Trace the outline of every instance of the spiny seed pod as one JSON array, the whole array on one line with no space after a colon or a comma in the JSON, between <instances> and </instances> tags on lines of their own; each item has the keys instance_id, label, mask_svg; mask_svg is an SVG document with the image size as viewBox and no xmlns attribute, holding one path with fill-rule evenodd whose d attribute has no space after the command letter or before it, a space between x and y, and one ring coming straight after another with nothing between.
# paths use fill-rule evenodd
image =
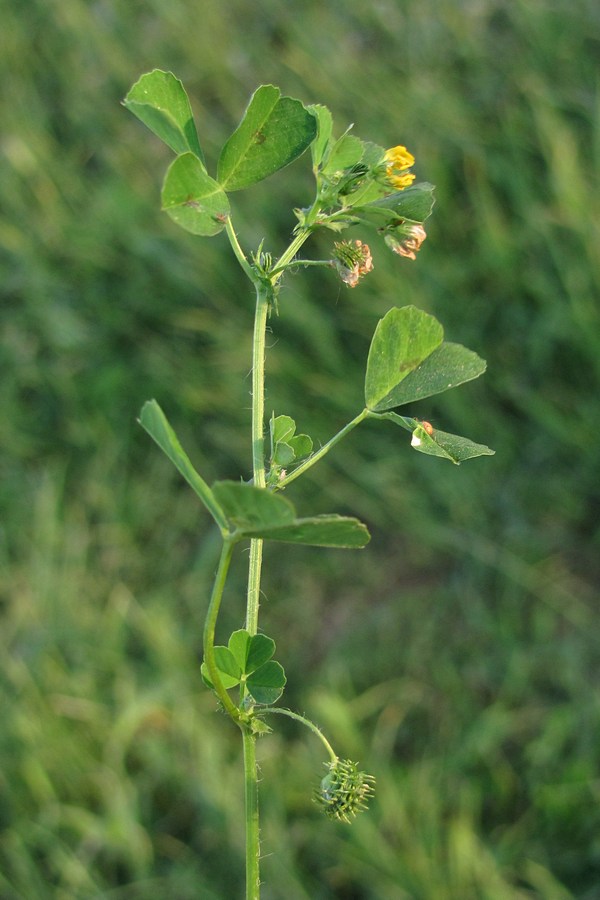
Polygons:
<instances>
[{"instance_id":1,"label":"spiny seed pod","mask_svg":"<svg viewBox=\"0 0 600 900\"><path fill-rule=\"evenodd\" d=\"M314 798L329 818L350 823L352 818L361 811L366 809L368 801L374 792L375 777L358 770L358 765L350 760L342 760L338 759L333 762L325 763L328 773L322 780L319 788L315 791Z\"/></svg>"},{"instance_id":2,"label":"spiny seed pod","mask_svg":"<svg viewBox=\"0 0 600 900\"><path fill-rule=\"evenodd\" d=\"M335 242L335 258L333 262L337 268L341 278L349 287L355 287L361 278L373 270L373 264L371 252L369 246L359 240Z\"/></svg>"}]
</instances>

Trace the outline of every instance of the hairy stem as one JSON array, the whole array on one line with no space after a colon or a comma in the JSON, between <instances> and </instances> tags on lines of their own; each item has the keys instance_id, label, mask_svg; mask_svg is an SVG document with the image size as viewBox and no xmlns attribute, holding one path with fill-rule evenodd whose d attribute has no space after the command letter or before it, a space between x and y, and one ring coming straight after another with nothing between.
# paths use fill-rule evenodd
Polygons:
<instances>
[{"instance_id":1,"label":"hairy stem","mask_svg":"<svg viewBox=\"0 0 600 900\"><path fill-rule=\"evenodd\" d=\"M247 597L247 604L245 628L252 635L257 634L258 624L258 617L260 601L260 589L262 562L263 539L252 539L250 546L249 571Z\"/></svg>"},{"instance_id":2,"label":"hairy stem","mask_svg":"<svg viewBox=\"0 0 600 900\"><path fill-rule=\"evenodd\" d=\"M282 269L274 269L272 273L273 276L278 276L286 269L292 270L290 269L301 267L305 268L310 267L320 267L331 268L335 267L335 262L330 259L324 260L297 259L291 261Z\"/></svg>"},{"instance_id":3,"label":"hairy stem","mask_svg":"<svg viewBox=\"0 0 600 900\"><path fill-rule=\"evenodd\" d=\"M246 836L246 900L260 900L260 873L259 869L260 849L257 764L256 759L256 737L247 729L243 729L244 770L245 776L245 814Z\"/></svg>"},{"instance_id":4,"label":"hairy stem","mask_svg":"<svg viewBox=\"0 0 600 900\"><path fill-rule=\"evenodd\" d=\"M265 371L265 336L270 297L265 285L258 283L256 287L256 303L253 342L252 379L252 446L253 482L255 486L261 488L265 487L264 437L264 393ZM251 540L247 597L246 628L251 635L256 634L258 626L258 618L260 599L260 587L263 541L259 539Z\"/></svg>"},{"instance_id":5,"label":"hairy stem","mask_svg":"<svg viewBox=\"0 0 600 900\"><path fill-rule=\"evenodd\" d=\"M256 303L253 342L252 365L252 446L253 482L256 487L265 489L264 429L265 340L267 320L272 292L263 282L256 282ZM243 732L245 787L246 856L246 900L258 900L260 893L259 861L260 857L258 791L258 774L256 760L256 736L246 729ZM250 549L246 618L246 630L252 635L257 634L259 609L263 540L253 538Z\"/></svg>"},{"instance_id":6,"label":"hairy stem","mask_svg":"<svg viewBox=\"0 0 600 900\"><path fill-rule=\"evenodd\" d=\"M318 727L318 726L305 717L286 708L272 707L266 707L260 710L260 715L271 714L277 714L286 716L299 722L311 730L321 741L325 747L329 755L332 762L336 762L338 758L329 742Z\"/></svg>"},{"instance_id":7,"label":"hairy stem","mask_svg":"<svg viewBox=\"0 0 600 900\"><path fill-rule=\"evenodd\" d=\"M292 241L289 246L273 266L273 271L276 273L273 280L279 280L286 269L297 253L310 235L310 229L302 229Z\"/></svg>"},{"instance_id":8,"label":"hairy stem","mask_svg":"<svg viewBox=\"0 0 600 900\"><path fill-rule=\"evenodd\" d=\"M309 235L309 230L301 232L282 255L275 266L276 274L272 275L270 283L257 279L241 250L232 228L227 232L238 260L256 286L256 302L252 354L252 427L251 431L253 479L254 487L266 488L264 438L265 351L267 318L274 299L275 284ZM246 900L260 900L260 882L259 861L260 857L258 791L258 775L256 759L256 737L248 728L243 728L245 787L246 855ZM252 539L250 549L246 618L246 630L252 635L257 634L259 609L263 543L262 539Z\"/></svg>"},{"instance_id":9,"label":"hairy stem","mask_svg":"<svg viewBox=\"0 0 600 900\"><path fill-rule=\"evenodd\" d=\"M259 282L256 286L256 304L253 339L252 362L252 457L254 485L261 488L265 488L264 441L264 394L265 372L265 340L267 319L272 296L267 286Z\"/></svg>"}]
</instances>

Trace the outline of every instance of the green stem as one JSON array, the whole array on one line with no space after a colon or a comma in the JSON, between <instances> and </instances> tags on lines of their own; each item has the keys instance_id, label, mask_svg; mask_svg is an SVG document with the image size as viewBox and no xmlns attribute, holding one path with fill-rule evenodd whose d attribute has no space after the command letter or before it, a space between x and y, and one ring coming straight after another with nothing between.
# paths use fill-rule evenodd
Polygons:
<instances>
[{"instance_id":1,"label":"green stem","mask_svg":"<svg viewBox=\"0 0 600 900\"><path fill-rule=\"evenodd\" d=\"M241 727L243 738L245 785L246 865L246 900L260 900L258 777L256 758L256 737L240 720L240 714L224 688L217 669L214 654L214 637L216 621L232 550L231 542L226 541L221 556L204 632L204 655L211 680L226 711ZM258 280L239 243L229 217L226 224L226 232L238 263L256 288L256 302L252 354L252 424L251 428L253 485L265 489L264 414L266 324L276 285L310 234L310 228L303 229L294 239L273 268L269 285ZM257 633L259 611L263 540L251 540L248 580L246 619L246 630L252 635ZM325 743L331 756L335 759L333 751L316 727L305 721ZM318 211L314 203L313 212ZM301 721L301 717L290 714Z\"/></svg>"},{"instance_id":2,"label":"green stem","mask_svg":"<svg viewBox=\"0 0 600 900\"><path fill-rule=\"evenodd\" d=\"M273 276L274 283L278 280L293 259L296 254L311 234L311 230L303 228L292 241L289 246L273 266L274 278Z\"/></svg>"},{"instance_id":3,"label":"green stem","mask_svg":"<svg viewBox=\"0 0 600 900\"><path fill-rule=\"evenodd\" d=\"M233 543L227 539L223 545L205 622L203 638L203 644L204 658L212 684L224 708L234 721L238 723L240 718L239 711L229 696L223 685L216 663L214 649L216 623L233 550Z\"/></svg>"},{"instance_id":4,"label":"green stem","mask_svg":"<svg viewBox=\"0 0 600 900\"><path fill-rule=\"evenodd\" d=\"M260 710L260 716L267 714L277 714L284 715L301 723L310 729L323 743L329 755L332 762L336 762L338 758L331 745L318 727L318 726L303 716L288 709L276 707L266 707Z\"/></svg>"},{"instance_id":5,"label":"green stem","mask_svg":"<svg viewBox=\"0 0 600 900\"><path fill-rule=\"evenodd\" d=\"M365 409L343 428L329 441L302 463L288 475L285 476L277 485L277 490L286 486L309 469L323 457L352 430L370 415L369 410Z\"/></svg>"},{"instance_id":6,"label":"green stem","mask_svg":"<svg viewBox=\"0 0 600 900\"><path fill-rule=\"evenodd\" d=\"M256 746L256 737L247 729L243 729L244 768L245 776L245 815L246 837L246 900L260 900L260 873L259 868L260 852L259 829L258 784L255 744Z\"/></svg>"},{"instance_id":7,"label":"green stem","mask_svg":"<svg viewBox=\"0 0 600 900\"><path fill-rule=\"evenodd\" d=\"M245 628L252 635L257 634L258 624L258 618L260 602L260 588L262 564L263 539L252 539L250 546L249 569L246 619Z\"/></svg>"},{"instance_id":8,"label":"green stem","mask_svg":"<svg viewBox=\"0 0 600 900\"><path fill-rule=\"evenodd\" d=\"M256 487L265 488L264 443L264 396L266 327L271 297L269 290L263 283L256 283L256 304L254 326L252 356L252 444L253 482Z\"/></svg>"},{"instance_id":9,"label":"green stem","mask_svg":"<svg viewBox=\"0 0 600 900\"><path fill-rule=\"evenodd\" d=\"M264 437L264 402L266 325L269 308L269 294L264 284L256 283L256 304L253 339L252 386L252 442L253 484L260 488L265 488ZM260 600L260 587L263 540L254 538L251 542L250 552L246 620L246 629L251 635L256 634L258 626L258 616Z\"/></svg>"},{"instance_id":10,"label":"green stem","mask_svg":"<svg viewBox=\"0 0 600 900\"><path fill-rule=\"evenodd\" d=\"M252 426L251 431L252 449L253 481L254 487L265 488L264 415L266 326L270 306L273 301L276 282L281 278L287 266L309 235L310 230L304 230L295 238L274 267L278 271L272 275L270 285L258 280L240 249L232 228L227 232L238 260L255 285L256 291L256 302L252 354ZM256 758L256 736L246 728L242 728L244 753L246 849L246 900L260 899L258 777ZM263 543L262 539L252 539L250 549L246 618L246 630L252 635L257 634L259 609Z\"/></svg>"},{"instance_id":11,"label":"green stem","mask_svg":"<svg viewBox=\"0 0 600 900\"><path fill-rule=\"evenodd\" d=\"M231 221L231 217L228 217L225 226L225 230L229 240L235 256L248 278L254 282L255 278L255 274L240 245Z\"/></svg>"},{"instance_id":12,"label":"green stem","mask_svg":"<svg viewBox=\"0 0 600 900\"><path fill-rule=\"evenodd\" d=\"M335 266L335 262L331 259L325 260L298 259L294 259L281 269L277 268L272 271L271 274L278 277L286 268L289 269L299 267L324 267L331 268Z\"/></svg>"},{"instance_id":13,"label":"green stem","mask_svg":"<svg viewBox=\"0 0 600 900\"><path fill-rule=\"evenodd\" d=\"M272 293L264 283L255 281L256 291L256 303L253 338L252 365L252 424L251 428L252 442L253 483L256 487L265 489L264 434L264 397L266 325ZM258 775L255 750L256 738L248 729L243 729L245 788L246 863L246 900L260 900L260 886L259 861L260 857L258 793ZM259 612L263 541L259 539L252 539L250 549L246 618L246 630L252 635L257 633Z\"/></svg>"}]
</instances>

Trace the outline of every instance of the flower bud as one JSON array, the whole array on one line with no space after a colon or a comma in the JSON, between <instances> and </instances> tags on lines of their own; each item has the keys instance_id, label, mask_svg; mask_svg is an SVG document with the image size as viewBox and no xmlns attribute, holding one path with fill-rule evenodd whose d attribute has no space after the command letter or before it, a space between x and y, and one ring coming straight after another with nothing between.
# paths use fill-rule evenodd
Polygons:
<instances>
[{"instance_id":1,"label":"flower bud","mask_svg":"<svg viewBox=\"0 0 600 900\"><path fill-rule=\"evenodd\" d=\"M395 227L394 229L387 232L384 236L385 241L393 251L401 256L414 260L416 259L416 255L427 236L425 230L422 225L405 223L404 225Z\"/></svg>"}]
</instances>

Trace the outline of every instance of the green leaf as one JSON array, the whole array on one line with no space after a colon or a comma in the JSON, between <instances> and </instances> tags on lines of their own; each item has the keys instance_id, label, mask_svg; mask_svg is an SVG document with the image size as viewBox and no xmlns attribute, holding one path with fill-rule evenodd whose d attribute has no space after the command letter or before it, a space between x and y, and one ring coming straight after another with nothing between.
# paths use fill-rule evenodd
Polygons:
<instances>
[{"instance_id":1,"label":"green leaf","mask_svg":"<svg viewBox=\"0 0 600 900\"><path fill-rule=\"evenodd\" d=\"M235 683L239 682L244 671L229 648L222 646L215 646L214 650L215 654L215 661L220 673L228 676L232 679L235 679Z\"/></svg>"},{"instance_id":2,"label":"green leaf","mask_svg":"<svg viewBox=\"0 0 600 900\"><path fill-rule=\"evenodd\" d=\"M317 131L317 119L297 100L287 97L281 97L279 89L271 85L265 85L258 88L252 97L239 126L223 147L218 164L217 179L226 191L235 191L249 186L267 177L290 163L302 154L315 138Z\"/></svg>"},{"instance_id":3,"label":"green leaf","mask_svg":"<svg viewBox=\"0 0 600 900\"><path fill-rule=\"evenodd\" d=\"M293 524L245 532L247 536L314 546L345 549L359 549L365 546L371 540L367 527L355 518L338 516L333 514L313 517L296 519Z\"/></svg>"},{"instance_id":4,"label":"green leaf","mask_svg":"<svg viewBox=\"0 0 600 900\"><path fill-rule=\"evenodd\" d=\"M161 196L162 208L179 226L196 235L209 236L215 235L223 229L230 214L230 208L228 198L218 183L207 174L201 162L193 153L187 152L177 157L168 168L164 181Z\"/></svg>"},{"instance_id":5,"label":"green leaf","mask_svg":"<svg viewBox=\"0 0 600 900\"><path fill-rule=\"evenodd\" d=\"M248 675L254 672L264 665L267 661L271 659L275 651L275 642L270 638L262 634L256 634L251 637L249 643L247 653L247 657L244 670Z\"/></svg>"},{"instance_id":6,"label":"green leaf","mask_svg":"<svg viewBox=\"0 0 600 900\"><path fill-rule=\"evenodd\" d=\"M435 318L411 306L390 310L378 324L369 351L365 384L365 397L367 408L376 412L385 410L434 395L476 378L485 371L486 363L477 354L458 344L443 341L443 328Z\"/></svg>"},{"instance_id":7,"label":"green leaf","mask_svg":"<svg viewBox=\"0 0 600 900\"><path fill-rule=\"evenodd\" d=\"M377 408L384 409L416 401L445 391L479 377L486 370L486 362L474 352L459 344L444 342L435 350L398 385Z\"/></svg>"},{"instance_id":8,"label":"green leaf","mask_svg":"<svg viewBox=\"0 0 600 900\"><path fill-rule=\"evenodd\" d=\"M355 518L328 515L297 519L293 505L280 495L267 490L238 482L223 481L213 484L213 494L239 538L245 537L266 539L325 547L358 548L365 546L370 538L367 528Z\"/></svg>"},{"instance_id":9,"label":"green leaf","mask_svg":"<svg viewBox=\"0 0 600 900\"><path fill-rule=\"evenodd\" d=\"M363 141L363 151L362 163L372 168L380 166L384 161L386 151L383 147L370 141Z\"/></svg>"},{"instance_id":10,"label":"green leaf","mask_svg":"<svg viewBox=\"0 0 600 900\"><path fill-rule=\"evenodd\" d=\"M343 202L345 208L351 207L351 212L353 219L353 224L358 224L362 221L370 225L376 224L383 228L388 223L386 218L383 217L379 220L375 221L375 217L366 218L363 214L364 204L374 200L381 196L385 191L381 184L367 177L359 185L343 195Z\"/></svg>"},{"instance_id":11,"label":"green leaf","mask_svg":"<svg viewBox=\"0 0 600 900\"><path fill-rule=\"evenodd\" d=\"M484 445L475 443L466 438L434 429L430 434L421 421L410 417L401 416L393 412L371 414L373 418L389 420L412 433L411 446L418 451L426 454L448 459L456 464L468 459L474 458L484 455L494 455L496 452Z\"/></svg>"},{"instance_id":12,"label":"green leaf","mask_svg":"<svg viewBox=\"0 0 600 900\"><path fill-rule=\"evenodd\" d=\"M275 702L281 694L286 679L282 668L278 663L270 662L275 650L275 642L265 635L259 634L251 636L248 631L241 629L232 633L228 642L228 647L218 646L214 648L215 662L225 689L229 690L244 681L256 702L263 703ZM204 662L201 667L201 673L204 681L211 689L215 689L208 672L208 668Z\"/></svg>"},{"instance_id":13,"label":"green leaf","mask_svg":"<svg viewBox=\"0 0 600 900\"><path fill-rule=\"evenodd\" d=\"M219 674L222 682L225 689L228 690L236 686L240 683L240 678L236 678L227 674L227 673L219 670ZM214 690L214 685L209 675L208 668L204 661L201 665L201 676L205 684L212 690Z\"/></svg>"},{"instance_id":14,"label":"green leaf","mask_svg":"<svg viewBox=\"0 0 600 900\"><path fill-rule=\"evenodd\" d=\"M238 668L238 680L241 675L248 675L261 666L272 657L275 651L275 641L263 634L251 635L244 629L233 632L228 641L228 650ZM234 669L226 669L233 674Z\"/></svg>"},{"instance_id":15,"label":"green leaf","mask_svg":"<svg viewBox=\"0 0 600 900\"><path fill-rule=\"evenodd\" d=\"M289 439L289 445L293 450L296 459L302 459L310 455L313 449L313 440L307 435L301 434Z\"/></svg>"},{"instance_id":16,"label":"green leaf","mask_svg":"<svg viewBox=\"0 0 600 900\"><path fill-rule=\"evenodd\" d=\"M228 527L226 516L211 490L194 468L162 410L154 399L145 403L141 411L139 421L142 426L164 452L198 496L216 521L222 531L226 531Z\"/></svg>"},{"instance_id":17,"label":"green leaf","mask_svg":"<svg viewBox=\"0 0 600 900\"><path fill-rule=\"evenodd\" d=\"M280 466L286 466L295 460L304 458L312 452L313 442L308 435L303 434L295 436L296 424L291 417L283 415L277 417L273 415L270 420L271 450L271 463Z\"/></svg>"},{"instance_id":18,"label":"green leaf","mask_svg":"<svg viewBox=\"0 0 600 900\"><path fill-rule=\"evenodd\" d=\"M384 227L399 220L420 223L424 222L430 215L435 202L433 196L434 186L424 182L412 186L362 206L354 205L353 213L365 221L380 227Z\"/></svg>"},{"instance_id":19,"label":"green leaf","mask_svg":"<svg viewBox=\"0 0 600 900\"><path fill-rule=\"evenodd\" d=\"M151 72L143 75L132 87L123 101L123 105L142 121L147 127L170 147L175 153L180 154L190 151L204 162L194 122L189 100L181 82L172 73L156 69Z\"/></svg>"},{"instance_id":20,"label":"green leaf","mask_svg":"<svg viewBox=\"0 0 600 900\"><path fill-rule=\"evenodd\" d=\"M282 442L278 442L275 447L275 451L272 455L271 459L274 464L281 466L289 465L296 457L294 450L290 444Z\"/></svg>"},{"instance_id":21,"label":"green leaf","mask_svg":"<svg viewBox=\"0 0 600 900\"><path fill-rule=\"evenodd\" d=\"M270 705L276 702L282 694L286 681L285 672L280 664L271 660L263 665L249 676L246 682L247 689L257 704Z\"/></svg>"},{"instance_id":22,"label":"green leaf","mask_svg":"<svg viewBox=\"0 0 600 900\"><path fill-rule=\"evenodd\" d=\"M333 146L322 170L324 175L331 175L342 172L350 168L360 162L364 153L364 144L360 139L352 135L345 134L337 140Z\"/></svg>"},{"instance_id":23,"label":"green leaf","mask_svg":"<svg viewBox=\"0 0 600 900\"><path fill-rule=\"evenodd\" d=\"M443 342L443 329L440 323L432 316L412 306L407 306L402 308L393 308L378 322L369 351L365 384L365 397L367 409L380 411L399 405L395 397L401 382Z\"/></svg>"},{"instance_id":24,"label":"green leaf","mask_svg":"<svg viewBox=\"0 0 600 900\"><path fill-rule=\"evenodd\" d=\"M239 482L227 481L214 482L212 490L214 495L231 524L241 533L257 536L256 532L288 525L294 523L295 511L291 503L284 498L269 491Z\"/></svg>"},{"instance_id":25,"label":"green leaf","mask_svg":"<svg viewBox=\"0 0 600 900\"><path fill-rule=\"evenodd\" d=\"M311 105L306 108L315 116L317 123L317 135L311 146L311 152L314 169L317 169L321 163L327 151L332 133L333 125L333 121L331 113L328 108L323 105Z\"/></svg>"},{"instance_id":26,"label":"green leaf","mask_svg":"<svg viewBox=\"0 0 600 900\"><path fill-rule=\"evenodd\" d=\"M279 442L286 442L294 435L296 428L296 423L292 418L286 415L281 415L276 417L272 416L270 420L270 430L272 446Z\"/></svg>"},{"instance_id":27,"label":"green leaf","mask_svg":"<svg viewBox=\"0 0 600 900\"><path fill-rule=\"evenodd\" d=\"M419 423L414 430L411 445L417 451L425 454L448 459L457 465L466 460L486 455L494 455L495 451L484 445L475 443L468 439L460 436L436 430L430 435Z\"/></svg>"},{"instance_id":28,"label":"green leaf","mask_svg":"<svg viewBox=\"0 0 600 900\"><path fill-rule=\"evenodd\" d=\"M248 645L251 637L248 631L241 629L233 632L228 641L228 648L235 659L241 673L246 672L246 664L248 649Z\"/></svg>"}]
</instances>

